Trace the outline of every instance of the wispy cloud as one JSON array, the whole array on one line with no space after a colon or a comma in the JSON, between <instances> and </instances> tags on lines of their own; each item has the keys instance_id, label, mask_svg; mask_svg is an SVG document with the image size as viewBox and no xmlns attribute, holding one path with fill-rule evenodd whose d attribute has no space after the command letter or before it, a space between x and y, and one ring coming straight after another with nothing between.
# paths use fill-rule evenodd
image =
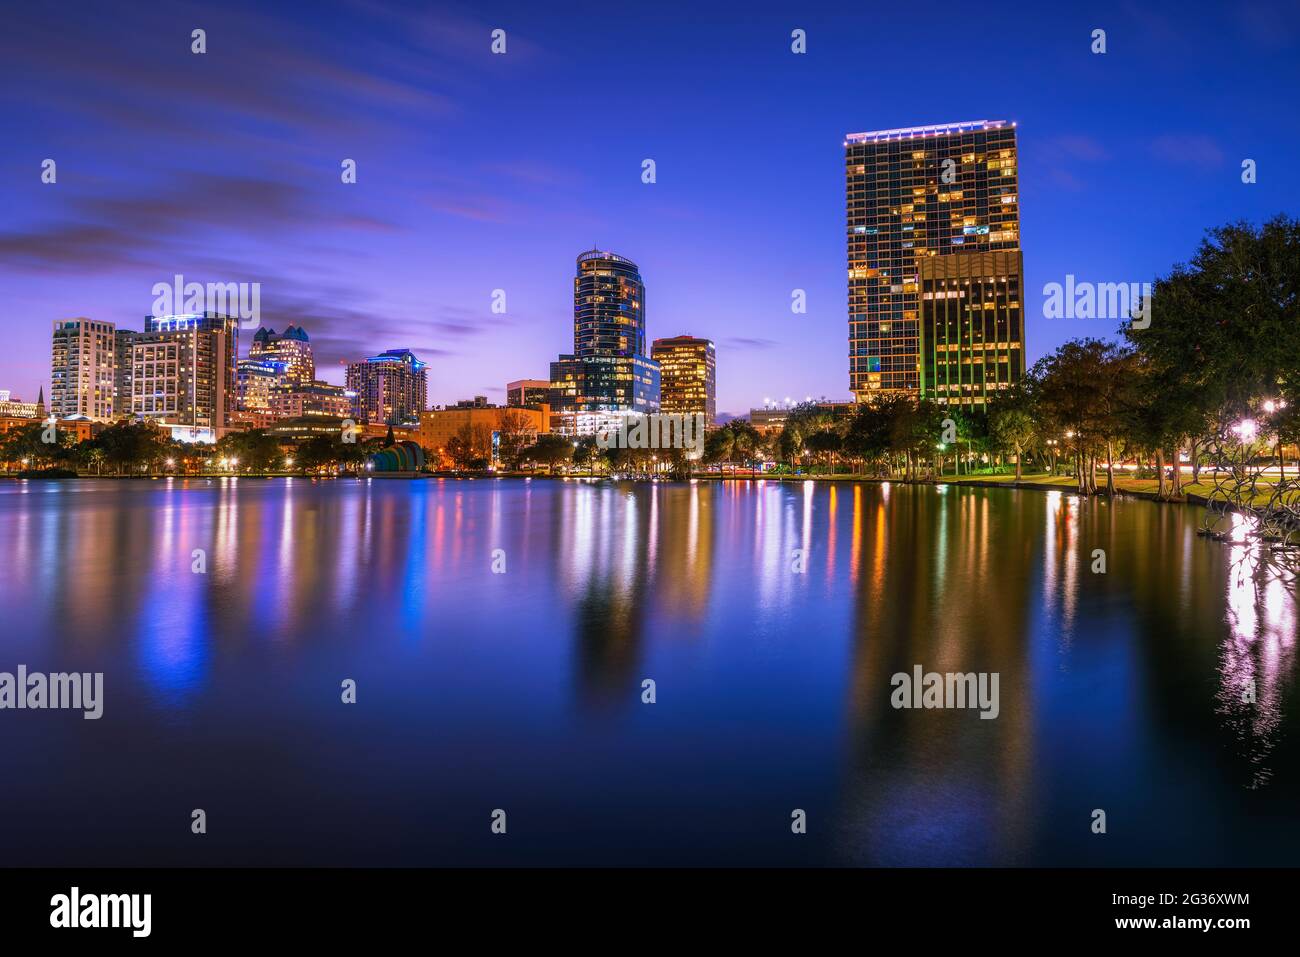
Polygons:
<instances>
[{"instance_id":1,"label":"wispy cloud","mask_svg":"<svg viewBox=\"0 0 1300 957\"><path fill-rule=\"evenodd\" d=\"M723 341L723 345L731 349L768 349L778 345L777 341L764 338L752 337L729 337Z\"/></svg>"},{"instance_id":2,"label":"wispy cloud","mask_svg":"<svg viewBox=\"0 0 1300 957\"><path fill-rule=\"evenodd\" d=\"M1159 161L1205 169L1211 169L1222 165L1224 161L1224 153L1215 141L1210 136L1203 134L1166 134L1155 138L1149 145L1149 152Z\"/></svg>"},{"instance_id":3,"label":"wispy cloud","mask_svg":"<svg viewBox=\"0 0 1300 957\"><path fill-rule=\"evenodd\" d=\"M1046 159L1059 161L1063 160L1087 162L1100 162L1110 159L1110 153L1103 144L1091 136L1074 134L1069 134L1049 138L1041 148Z\"/></svg>"},{"instance_id":4,"label":"wispy cloud","mask_svg":"<svg viewBox=\"0 0 1300 957\"><path fill-rule=\"evenodd\" d=\"M177 174L150 190L108 190L91 196L69 191L56 194L64 200L52 208L60 215L57 220L0 233L0 270L110 272L127 268L156 266L164 271L179 260L205 257L214 235L242 235L252 240L273 241L276 236L305 230L394 231L398 226L373 214L352 211L335 202L319 202L307 189L295 182L264 177L188 172Z\"/></svg>"}]
</instances>

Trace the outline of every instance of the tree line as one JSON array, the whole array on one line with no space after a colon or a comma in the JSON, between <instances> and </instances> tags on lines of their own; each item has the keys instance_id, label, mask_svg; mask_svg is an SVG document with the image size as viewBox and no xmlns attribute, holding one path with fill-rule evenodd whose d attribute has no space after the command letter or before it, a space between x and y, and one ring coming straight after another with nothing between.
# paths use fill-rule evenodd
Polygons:
<instances>
[{"instance_id":1,"label":"tree line","mask_svg":"<svg viewBox=\"0 0 1300 957\"><path fill-rule=\"evenodd\" d=\"M1017 480L1027 459L1052 472L1068 464L1081 493L1114 492L1114 468L1125 462L1157 477L1160 497L1181 495L1185 458L1196 482L1204 466L1241 473L1270 464L1284 471L1282 448L1300 440L1300 221L1280 215L1257 228L1240 222L1209 230L1192 259L1151 284L1149 322L1123 321L1113 341L1093 337L1071 340L1037 362L1014 388L995 395L985 408L950 406L895 395L850 407L841 415L810 403L792 409L780 434L761 441L733 423L734 435L716 438L718 450L726 460L752 458L754 442L764 441L769 456L792 467L807 463L833 468L838 464L904 478L941 474L944 469L997 469L1013 461Z\"/></svg>"}]
</instances>

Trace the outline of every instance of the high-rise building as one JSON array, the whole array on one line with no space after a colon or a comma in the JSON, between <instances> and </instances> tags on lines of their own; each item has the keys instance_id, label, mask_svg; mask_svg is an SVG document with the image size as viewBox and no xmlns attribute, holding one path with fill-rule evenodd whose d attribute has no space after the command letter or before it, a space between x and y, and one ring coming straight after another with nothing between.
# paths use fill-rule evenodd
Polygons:
<instances>
[{"instance_id":1,"label":"high-rise building","mask_svg":"<svg viewBox=\"0 0 1300 957\"><path fill-rule=\"evenodd\" d=\"M273 389L269 396L269 410L274 416L286 418L300 418L314 416L345 418L352 414L354 395L343 387L318 380L314 381L279 386Z\"/></svg>"},{"instance_id":2,"label":"high-rise building","mask_svg":"<svg viewBox=\"0 0 1300 957\"><path fill-rule=\"evenodd\" d=\"M655 339L653 343L652 356L660 365L660 411L664 413L704 414L706 426L712 426L716 416L716 359L714 343L710 340L684 335L675 337Z\"/></svg>"},{"instance_id":3,"label":"high-rise building","mask_svg":"<svg viewBox=\"0 0 1300 957\"><path fill-rule=\"evenodd\" d=\"M506 386L507 405L516 407L549 404L550 380L523 379L510 382Z\"/></svg>"},{"instance_id":4,"label":"high-rise building","mask_svg":"<svg viewBox=\"0 0 1300 957\"><path fill-rule=\"evenodd\" d=\"M79 318L54 322L52 339L50 413L60 419L81 416L97 421L110 421L113 415L114 369L114 323Z\"/></svg>"},{"instance_id":5,"label":"high-rise building","mask_svg":"<svg viewBox=\"0 0 1300 957\"><path fill-rule=\"evenodd\" d=\"M582 253L577 259L577 274L574 280L574 354L578 356L597 355L635 356L645 354L645 289L637 265L630 260L610 252L592 250Z\"/></svg>"},{"instance_id":6,"label":"high-rise building","mask_svg":"<svg viewBox=\"0 0 1300 957\"><path fill-rule=\"evenodd\" d=\"M146 317L144 331L132 336L132 416L153 419L160 425L171 426L173 436L182 440L215 441L229 428L237 403L236 352L239 325L237 318L213 313Z\"/></svg>"},{"instance_id":7,"label":"high-rise building","mask_svg":"<svg viewBox=\"0 0 1300 957\"><path fill-rule=\"evenodd\" d=\"M132 416L133 380L133 348L135 339L140 333L130 330L116 329L114 335L114 363L113 418L118 419Z\"/></svg>"},{"instance_id":8,"label":"high-rise building","mask_svg":"<svg viewBox=\"0 0 1300 957\"><path fill-rule=\"evenodd\" d=\"M394 349L349 365L346 374L347 389L355 393L353 412L362 423L415 426L419 424L420 413L427 407L427 371L425 363L417 359L409 349Z\"/></svg>"},{"instance_id":9,"label":"high-rise building","mask_svg":"<svg viewBox=\"0 0 1300 957\"><path fill-rule=\"evenodd\" d=\"M1016 125L1002 121L975 121L851 134L845 140L848 271L850 389L859 402L884 393L903 393L942 401L981 402L986 394L1017 382L1024 371ZM976 292L966 295L968 281ZM926 281L937 285L923 291Z\"/></svg>"},{"instance_id":10,"label":"high-rise building","mask_svg":"<svg viewBox=\"0 0 1300 957\"><path fill-rule=\"evenodd\" d=\"M632 413L651 413L659 410L659 364L645 355L645 290L638 268L633 261L608 251L592 250L579 254L574 285L574 353L561 355L551 365L550 405L562 432L572 434L593 432L614 424L619 417Z\"/></svg>"},{"instance_id":11,"label":"high-rise building","mask_svg":"<svg viewBox=\"0 0 1300 957\"><path fill-rule=\"evenodd\" d=\"M242 411L271 411L271 395L276 389L284 384L284 366L280 363L259 358L238 359L236 371L238 401L237 408Z\"/></svg>"},{"instance_id":12,"label":"high-rise building","mask_svg":"<svg viewBox=\"0 0 1300 957\"><path fill-rule=\"evenodd\" d=\"M301 327L289 325L282 334L278 334L272 329L260 328L254 333L248 358L278 364L287 383L311 383L315 378L314 358L308 335Z\"/></svg>"},{"instance_id":13,"label":"high-rise building","mask_svg":"<svg viewBox=\"0 0 1300 957\"><path fill-rule=\"evenodd\" d=\"M352 414L352 394L340 386L334 386L314 378L315 366L309 339L304 329L289 324L282 335L272 329L259 328L252 338L249 357L237 363L239 410L253 415L242 417L247 421L258 421L258 412L275 417L302 417L306 415L323 415L347 417Z\"/></svg>"}]
</instances>

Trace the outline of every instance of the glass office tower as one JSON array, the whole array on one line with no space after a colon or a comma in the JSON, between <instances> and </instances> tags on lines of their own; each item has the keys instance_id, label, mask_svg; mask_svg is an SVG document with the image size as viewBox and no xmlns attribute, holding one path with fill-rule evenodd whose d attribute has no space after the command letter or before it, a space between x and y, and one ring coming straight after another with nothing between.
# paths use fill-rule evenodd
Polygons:
<instances>
[{"instance_id":1,"label":"glass office tower","mask_svg":"<svg viewBox=\"0 0 1300 957\"><path fill-rule=\"evenodd\" d=\"M560 431L566 434L586 434L610 427L621 415L658 412L660 387L658 363L646 356L645 288L635 262L611 252L592 249L579 255L574 283L574 353L561 355L550 365L551 410Z\"/></svg>"},{"instance_id":2,"label":"glass office tower","mask_svg":"<svg viewBox=\"0 0 1300 957\"><path fill-rule=\"evenodd\" d=\"M845 139L850 388L859 402L881 394L900 393L943 401L983 401L983 396L1018 381L1024 369L1017 150L1015 124L983 120L851 134ZM923 267L933 282L944 282L942 309L923 306ZM966 301L962 291L968 281L981 291L978 300ZM1002 290L1002 304L983 295L990 283ZM983 322L986 313L1002 308L1002 319L990 326ZM954 334L950 324L960 315L966 334ZM977 254L990 252L1008 253L994 260ZM941 343L935 321L943 315ZM953 256L953 263L932 262ZM926 308L931 320L922 322Z\"/></svg>"},{"instance_id":3,"label":"glass office tower","mask_svg":"<svg viewBox=\"0 0 1300 957\"><path fill-rule=\"evenodd\" d=\"M652 357L660 364L660 411L665 413L686 414L704 414L707 427L713 425L716 413L716 355L714 343L710 340L684 335L653 340Z\"/></svg>"}]
</instances>

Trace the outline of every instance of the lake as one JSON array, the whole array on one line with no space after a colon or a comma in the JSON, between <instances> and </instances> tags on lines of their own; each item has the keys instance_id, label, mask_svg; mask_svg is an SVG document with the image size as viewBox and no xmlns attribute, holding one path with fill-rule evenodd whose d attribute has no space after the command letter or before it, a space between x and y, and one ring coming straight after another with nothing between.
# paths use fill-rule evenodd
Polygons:
<instances>
[{"instance_id":1,"label":"lake","mask_svg":"<svg viewBox=\"0 0 1300 957\"><path fill-rule=\"evenodd\" d=\"M1300 860L1295 586L1257 575L1250 551L1197 537L1197 508L1009 489L747 481L641 484L533 479L450 480L166 479L0 482L0 671L103 672L102 718L65 710L0 710L0 861L9 865L700 865L1282 865ZM892 675L924 672L997 674L1000 701L995 719L970 708L894 708ZM206 834L191 833L192 810L206 812ZM495 810L505 811L506 834L492 833ZM1094 810L1105 811L1105 833L1093 833ZM343 682L355 682L355 703L343 703ZM791 832L796 810L806 818L806 833Z\"/></svg>"}]
</instances>

